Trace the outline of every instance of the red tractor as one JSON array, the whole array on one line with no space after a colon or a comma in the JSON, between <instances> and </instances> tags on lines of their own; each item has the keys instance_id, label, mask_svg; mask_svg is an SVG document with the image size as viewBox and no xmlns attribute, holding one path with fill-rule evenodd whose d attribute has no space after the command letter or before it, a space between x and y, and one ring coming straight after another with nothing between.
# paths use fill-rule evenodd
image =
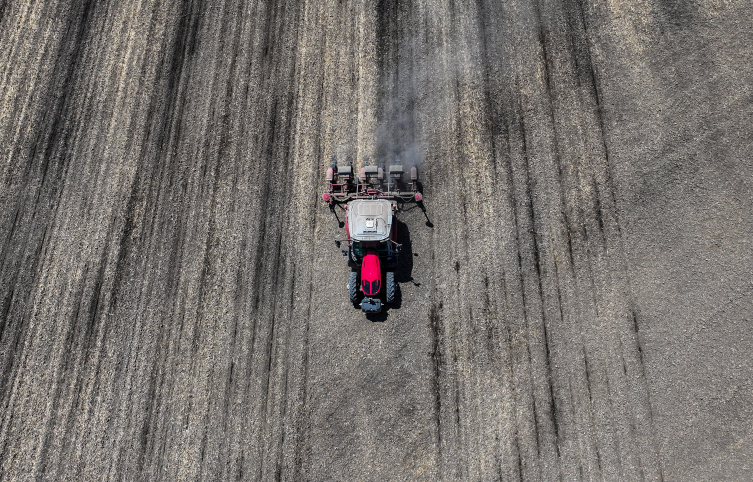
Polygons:
<instances>
[{"instance_id":1,"label":"red tractor","mask_svg":"<svg viewBox=\"0 0 753 482\"><path fill-rule=\"evenodd\" d=\"M412 166L407 174L401 164L394 164L385 169L384 164L377 166L367 165L361 168L358 177L354 177L353 168L350 162L342 167L334 162L327 170L328 191L321 196L333 209L340 204L345 211L345 239L336 240L337 247L343 241L347 242L347 248L342 250L351 268L348 285L349 300L357 306L362 295L360 306L365 313L379 313L382 308L382 297L387 304L394 301L396 288L394 271L398 264L401 245L397 241L397 229L395 218L399 205L408 202L422 203L422 196L419 190L417 166Z\"/></svg>"}]
</instances>

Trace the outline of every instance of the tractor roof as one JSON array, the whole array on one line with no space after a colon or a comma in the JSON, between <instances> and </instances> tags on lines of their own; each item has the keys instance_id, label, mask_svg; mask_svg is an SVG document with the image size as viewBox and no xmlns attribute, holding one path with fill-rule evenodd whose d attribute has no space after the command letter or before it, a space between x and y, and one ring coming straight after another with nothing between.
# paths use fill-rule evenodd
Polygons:
<instances>
[{"instance_id":1,"label":"tractor roof","mask_svg":"<svg viewBox=\"0 0 753 482\"><path fill-rule=\"evenodd\" d=\"M348 211L347 216L349 233L352 240L357 241L382 241L388 239L390 235L393 219L393 209L394 201L378 199L374 200L355 200L348 203Z\"/></svg>"}]
</instances>

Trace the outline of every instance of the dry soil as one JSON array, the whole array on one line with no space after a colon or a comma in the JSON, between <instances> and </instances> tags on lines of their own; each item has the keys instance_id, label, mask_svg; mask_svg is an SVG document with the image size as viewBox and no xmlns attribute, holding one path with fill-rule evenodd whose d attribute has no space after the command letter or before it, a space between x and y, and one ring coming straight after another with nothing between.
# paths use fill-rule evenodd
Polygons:
<instances>
[{"instance_id":1,"label":"dry soil","mask_svg":"<svg viewBox=\"0 0 753 482\"><path fill-rule=\"evenodd\" d=\"M307 480L750 480L753 469L753 161L753 9L745 0L604 0L306 0L0 0L0 480ZM398 273L399 300L380 316L368 319L347 300L348 267L331 240L341 235L342 211L331 212L319 197L332 155L361 164L365 156L420 164L426 211L408 205L400 214L404 261Z\"/></svg>"}]
</instances>

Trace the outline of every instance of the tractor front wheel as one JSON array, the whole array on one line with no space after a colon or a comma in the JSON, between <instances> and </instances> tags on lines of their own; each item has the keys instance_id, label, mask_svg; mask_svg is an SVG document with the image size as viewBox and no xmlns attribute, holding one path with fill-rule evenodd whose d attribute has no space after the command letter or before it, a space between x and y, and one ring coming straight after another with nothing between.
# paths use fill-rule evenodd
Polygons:
<instances>
[{"instance_id":1,"label":"tractor front wheel","mask_svg":"<svg viewBox=\"0 0 753 482\"><path fill-rule=\"evenodd\" d=\"M395 298L396 291L395 274L393 271L387 271L386 274L386 303L393 303Z\"/></svg>"},{"instance_id":2,"label":"tractor front wheel","mask_svg":"<svg viewBox=\"0 0 753 482\"><path fill-rule=\"evenodd\" d=\"M357 302L358 290L358 273L354 271L350 271L348 286L349 294L349 298L351 303L356 304Z\"/></svg>"}]
</instances>

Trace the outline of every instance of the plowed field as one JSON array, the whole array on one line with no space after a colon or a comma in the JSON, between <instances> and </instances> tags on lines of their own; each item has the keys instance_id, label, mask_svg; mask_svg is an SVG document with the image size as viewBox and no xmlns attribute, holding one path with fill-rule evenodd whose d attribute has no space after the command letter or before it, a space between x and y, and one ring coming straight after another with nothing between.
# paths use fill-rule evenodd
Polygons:
<instances>
[{"instance_id":1,"label":"plowed field","mask_svg":"<svg viewBox=\"0 0 753 482\"><path fill-rule=\"evenodd\" d=\"M0 480L428 480L746 480L753 474L753 161L753 12L748 2L736 0L644 0L592 2L581 0L364 0L0 1ZM397 301L379 316L367 318L347 301L348 266L331 240L342 235L342 211L331 212L320 197L331 156L361 165L365 156L419 164L427 211L409 206L399 214L399 240L404 246Z\"/></svg>"}]
</instances>

